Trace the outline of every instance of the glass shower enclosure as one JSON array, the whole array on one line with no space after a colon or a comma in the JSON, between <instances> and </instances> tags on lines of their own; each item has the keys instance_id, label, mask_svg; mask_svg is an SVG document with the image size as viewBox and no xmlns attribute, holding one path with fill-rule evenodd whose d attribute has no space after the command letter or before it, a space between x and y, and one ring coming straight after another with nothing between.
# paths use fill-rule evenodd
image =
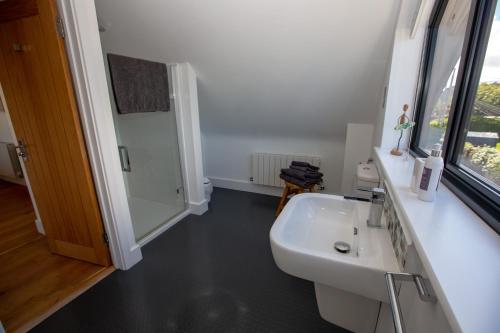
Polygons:
<instances>
[{"instance_id":1,"label":"glass shower enclosure","mask_svg":"<svg viewBox=\"0 0 500 333\"><path fill-rule=\"evenodd\" d=\"M172 80L172 66L166 65L168 77L168 94L166 98L170 100L168 110L124 113L119 111L117 104L116 80L109 66L109 61L105 55L107 70L108 85L110 89L113 116L116 134L119 145L118 149L127 193L129 207L136 240L140 241L186 209L186 203L183 185L183 179L179 147L175 104ZM138 94L139 98L147 98L148 94ZM141 66L137 67L129 70L141 70ZM133 98L133 92L129 92L129 98Z\"/></svg>"}]
</instances>

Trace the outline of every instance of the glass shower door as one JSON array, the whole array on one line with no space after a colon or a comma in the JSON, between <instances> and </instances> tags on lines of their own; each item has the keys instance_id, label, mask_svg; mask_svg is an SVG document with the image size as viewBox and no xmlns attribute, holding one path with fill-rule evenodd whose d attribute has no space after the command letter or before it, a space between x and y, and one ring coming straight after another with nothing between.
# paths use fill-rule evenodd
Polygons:
<instances>
[{"instance_id":1,"label":"glass shower door","mask_svg":"<svg viewBox=\"0 0 500 333\"><path fill-rule=\"evenodd\" d=\"M113 114L120 155L132 221L136 239L140 240L170 220L175 216L185 210L186 206L184 192L178 139L175 103L171 99L169 111L121 114L116 111L116 105L114 105ZM172 96L171 72L170 67L168 71L170 96Z\"/></svg>"}]
</instances>

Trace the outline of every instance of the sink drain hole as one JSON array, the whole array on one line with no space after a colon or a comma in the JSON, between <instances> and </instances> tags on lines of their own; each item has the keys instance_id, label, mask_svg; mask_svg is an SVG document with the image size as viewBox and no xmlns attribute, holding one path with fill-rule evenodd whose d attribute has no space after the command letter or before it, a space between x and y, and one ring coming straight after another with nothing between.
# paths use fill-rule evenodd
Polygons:
<instances>
[{"instance_id":1,"label":"sink drain hole","mask_svg":"<svg viewBox=\"0 0 500 333\"><path fill-rule=\"evenodd\" d=\"M338 241L334 243L334 247L336 251L337 251L344 254L349 253L351 249L351 246L347 243L342 241Z\"/></svg>"}]
</instances>

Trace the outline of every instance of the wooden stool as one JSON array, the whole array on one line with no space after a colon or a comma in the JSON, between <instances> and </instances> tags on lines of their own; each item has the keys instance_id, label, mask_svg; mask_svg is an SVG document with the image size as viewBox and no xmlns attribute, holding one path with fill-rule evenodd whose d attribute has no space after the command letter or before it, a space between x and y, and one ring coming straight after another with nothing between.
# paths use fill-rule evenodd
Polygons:
<instances>
[{"instance_id":1,"label":"wooden stool","mask_svg":"<svg viewBox=\"0 0 500 333\"><path fill-rule=\"evenodd\" d=\"M276 216L278 216L279 215L286 204L288 200L288 196L298 194L304 193L307 189L308 192L314 192L314 188L315 184L307 188L304 188L300 186L287 182L285 182L285 186L278 206L276 212Z\"/></svg>"}]
</instances>

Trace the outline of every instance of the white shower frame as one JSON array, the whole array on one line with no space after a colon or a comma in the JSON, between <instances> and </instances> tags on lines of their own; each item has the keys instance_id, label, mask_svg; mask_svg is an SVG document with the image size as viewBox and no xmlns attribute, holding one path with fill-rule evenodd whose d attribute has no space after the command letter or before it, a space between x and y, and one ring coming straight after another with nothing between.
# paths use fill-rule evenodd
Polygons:
<instances>
[{"instance_id":1,"label":"white shower frame","mask_svg":"<svg viewBox=\"0 0 500 333\"><path fill-rule=\"evenodd\" d=\"M59 13L64 23L66 48L70 66L89 158L93 173L96 190L99 201L105 230L108 235L110 252L115 268L127 270L143 258L140 247L153 239L189 214L202 215L209 207L204 196L203 177L203 168L195 71L188 63L172 64L172 72L176 118L179 138L179 147L183 180L187 204L186 210L172 219L138 242L135 239L125 186L117 149L118 146L111 108L99 34L95 4L93 0L58 0Z\"/></svg>"}]
</instances>

